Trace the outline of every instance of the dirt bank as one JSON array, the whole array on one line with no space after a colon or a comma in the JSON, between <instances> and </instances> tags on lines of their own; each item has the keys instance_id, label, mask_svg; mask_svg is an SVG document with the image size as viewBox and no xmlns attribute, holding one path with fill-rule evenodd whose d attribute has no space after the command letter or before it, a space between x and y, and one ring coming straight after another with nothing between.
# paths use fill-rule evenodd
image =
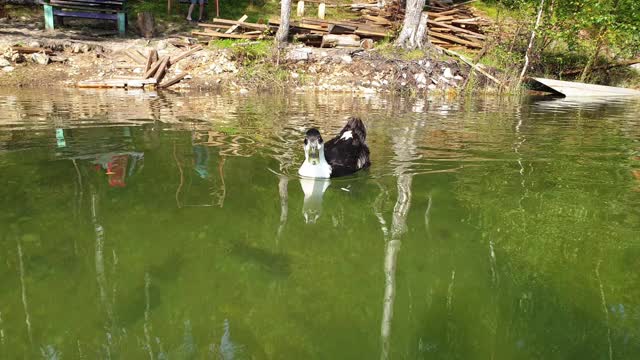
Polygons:
<instances>
[{"instance_id":1,"label":"dirt bank","mask_svg":"<svg viewBox=\"0 0 640 360\"><path fill-rule=\"evenodd\" d=\"M191 89L205 90L222 89L244 92L267 88L281 88L285 90L376 93L381 92L405 92L415 94L426 94L430 92L458 93L468 84L469 68L453 59L446 60L437 54L414 53L401 55L387 50L320 49L293 45L279 51L272 50L270 44L239 45L230 43L225 49L208 46L174 65L168 71L167 78L187 73L185 79L170 89L185 91ZM144 55L152 49L157 50L160 57L178 55L194 45L187 37L177 36L149 40L77 35L62 31L45 32L37 25L18 22L0 23L0 87L74 87L80 81L91 79L101 80L141 76L145 66L127 56L124 50L135 50ZM47 54L21 54L15 50L15 45L46 49Z\"/></svg>"}]
</instances>

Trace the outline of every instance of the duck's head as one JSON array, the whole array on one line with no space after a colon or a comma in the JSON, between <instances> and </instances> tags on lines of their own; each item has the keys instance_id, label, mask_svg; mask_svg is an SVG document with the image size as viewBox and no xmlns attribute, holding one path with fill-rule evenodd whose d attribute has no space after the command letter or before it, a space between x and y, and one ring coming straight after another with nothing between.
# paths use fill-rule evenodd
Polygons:
<instances>
[{"instance_id":1,"label":"duck's head","mask_svg":"<svg viewBox=\"0 0 640 360\"><path fill-rule=\"evenodd\" d=\"M324 143L319 131L315 128L311 128L306 132L305 137L304 144L305 158L310 164L314 165L318 165L320 162L321 155L323 155L324 149Z\"/></svg>"}]
</instances>

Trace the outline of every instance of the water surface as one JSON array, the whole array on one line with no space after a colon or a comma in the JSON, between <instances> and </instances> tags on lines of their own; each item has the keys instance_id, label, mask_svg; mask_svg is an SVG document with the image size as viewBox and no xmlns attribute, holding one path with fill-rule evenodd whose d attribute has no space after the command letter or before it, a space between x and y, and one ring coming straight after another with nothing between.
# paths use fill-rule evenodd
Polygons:
<instances>
[{"instance_id":1,"label":"water surface","mask_svg":"<svg viewBox=\"0 0 640 360\"><path fill-rule=\"evenodd\" d=\"M0 359L25 359L640 359L640 102L636 100L575 102L544 99L469 99L459 102L337 95L289 96L172 95L113 91L0 91L0 198ZM339 131L347 115L361 115L368 126L373 168L357 175L320 184L302 184L295 171L303 159L302 136L307 127L319 126L326 139Z\"/></svg>"}]
</instances>

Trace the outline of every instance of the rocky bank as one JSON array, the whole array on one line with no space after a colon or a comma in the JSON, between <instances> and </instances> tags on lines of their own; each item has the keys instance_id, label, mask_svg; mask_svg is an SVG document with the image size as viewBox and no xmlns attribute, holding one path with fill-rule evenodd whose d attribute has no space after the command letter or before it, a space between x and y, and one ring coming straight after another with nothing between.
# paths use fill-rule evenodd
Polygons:
<instances>
[{"instance_id":1,"label":"rocky bank","mask_svg":"<svg viewBox=\"0 0 640 360\"><path fill-rule=\"evenodd\" d=\"M466 86L470 68L453 59L444 59L435 53L430 56L417 56L413 53L410 59L390 51L354 49L325 49L291 45L286 48L251 57L244 49L254 45L221 48L208 46L170 67L167 78L186 73L185 80L169 88L174 91L201 90L224 90L245 93L260 89L275 88L298 91L356 92L367 93L392 92L404 92L418 95L432 93L458 93ZM39 29L22 24L0 24L0 86L33 87L74 87L79 81L93 79L109 79L140 76L144 70L144 65L133 61L125 55L125 50L136 50L143 55L153 48L158 51L159 56L180 54L194 44L194 40L178 36L153 40L86 37L75 37L63 32L47 33ZM46 49L46 52L25 54L15 51L15 45Z\"/></svg>"}]
</instances>

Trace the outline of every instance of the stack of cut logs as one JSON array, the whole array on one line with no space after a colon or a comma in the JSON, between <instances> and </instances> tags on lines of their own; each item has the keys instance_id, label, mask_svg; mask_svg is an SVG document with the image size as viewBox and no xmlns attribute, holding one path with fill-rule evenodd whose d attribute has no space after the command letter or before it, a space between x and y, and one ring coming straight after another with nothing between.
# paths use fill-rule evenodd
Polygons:
<instances>
[{"instance_id":1,"label":"stack of cut logs","mask_svg":"<svg viewBox=\"0 0 640 360\"><path fill-rule=\"evenodd\" d=\"M345 5L353 11L359 12L361 16L353 20L335 21L302 17L298 20L290 22L290 31L294 39L311 46L328 47L358 47L369 48L373 46L373 42L390 36L401 28L404 17L404 11L398 0L390 1L382 8L378 7L376 2ZM443 5L436 0L432 0L428 8L429 39L433 44L441 47L454 49L463 47L473 51L483 48L486 37L483 28L490 24L487 20L475 15L470 8L462 4L450 6ZM266 24L262 24L246 22L247 16L245 15L237 20L215 18L212 23L200 23L201 30L192 32L195 35L210 38L225 38L257 40L266 38L275 33L280 23L280 19L272 19Z\"/></svg>"},{"instance_id":2,"label":"stack of cut logs","mask_svg":"<svg viewBox=\"0 0 640 360\"><path fill-rule=\"evenodd\" d=\"M169 80L162 82L170 66L175 64L181 60L203 49L203 47L199 45L173 56L166 55L160 58L156 49L151 49L146 57L138 51L134 49L127 49L120 52L130 58L136 64L118 64L116 68L143 68L143 76L136 76L118 77L110 79L93 80L81 81L76 85L81 88L155 88L164 89L176 84L183 80L187 75L187 73L182 73Z\"/></svg>"}]
</instances>

